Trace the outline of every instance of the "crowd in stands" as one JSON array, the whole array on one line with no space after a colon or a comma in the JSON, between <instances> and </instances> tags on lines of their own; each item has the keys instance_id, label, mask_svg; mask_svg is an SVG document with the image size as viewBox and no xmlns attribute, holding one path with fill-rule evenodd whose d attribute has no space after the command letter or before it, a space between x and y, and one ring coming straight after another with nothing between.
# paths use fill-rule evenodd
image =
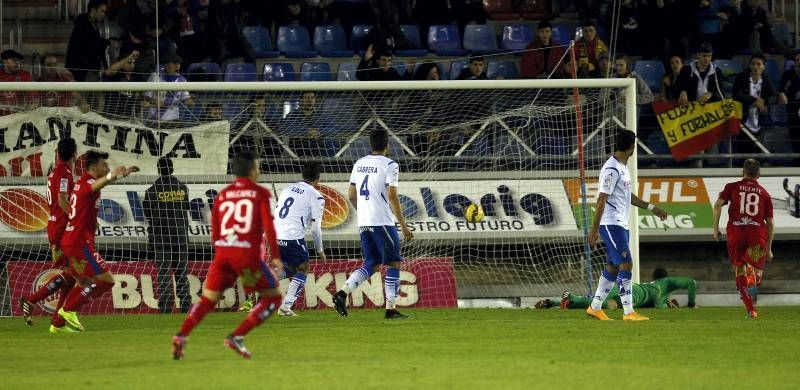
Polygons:
<instances>
[{"instance_id":1,"label":"crowd in stands","mask_svg":"<svg viewBox=\"0 0 800 390\"><path fill-rule=\"evenodd\" d=\"M553 0L552 10L538 9L526 1L434 0L211 0L127 1L112 9L105 0L89 0L86 12L76 17L67 48L64 70L58 67L57 55L42 56L40 81L147 81L184 82L188 80L298 80L292 63L267 63L261 77L254 64L269 58L358 58L358 65L340 64L339 80L464 80L517 78L636 78L639 111L647 113L653 100L668 100L685 106L689 101L714 102L728 96L744 104L744 129L756 136L777 122L788 127L794 153L800 152L800 69L791 65L800 60L787 40L775 33L761 0L624 0L618 10L607 1L586 2ZM51 92L41 94L8 92L0 94L1 115L13 112L7 107L76 106L118 119L134 120L163 128L229 118L227 105L217 96L196 96L187 92L138 94L120 91L102 94ZM256 144L270 156L281 155L287 147L317 156L331 156L337 147L326 138L328 122L318 111L324 96L308 92L296 95L295 103L287 110L268 95L250 96L242 114L234 118L241 126L258 118L278 135L294 135L285 146L274 137L264 138L231 135L234 142ZM3 51L0 81L33 81L32 74L20 67L23 55L13 50ZM330 81L332 70L327 63L308 62L309 74L304 63L299 80ZM553 13L574 10L582 20L575 30L551 19ZM734 152L759 152L759 146L744 134L732 143ZM429 137L409 137L406 142L417 151L436 153ZM102 35L99 23L108 20L114 22L111 36ZM490 21L507 20L499 40ZM773 62L776 55L787 58L784 74ZM641 135L658 144L660 133ZM750 55L746 67L733 56ZM610 46L607 31L619 31ZM571 53L567 43L574 35L577 39ZM536 23L519 22L533 13ZM404 62L396 57L416 58Z\"/></svg>"}]
</instances>

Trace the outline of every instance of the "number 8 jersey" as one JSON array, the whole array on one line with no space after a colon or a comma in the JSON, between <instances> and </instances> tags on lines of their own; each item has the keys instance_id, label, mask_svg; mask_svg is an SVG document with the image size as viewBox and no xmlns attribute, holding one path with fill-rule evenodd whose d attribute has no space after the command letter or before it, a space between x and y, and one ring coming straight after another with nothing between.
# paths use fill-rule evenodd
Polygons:
<instances>
[{"instance_id":1,"label":"number 8 jersey","mask_svg":"<svg viewBox=\"0 0 800 390\"><path fill-rule=\"evenodd\" d=\"M388 186L398 187L399 171L399 164L383 155L372 154L361 158L354 165L350 179L350 184L356 186L358 196L357 201L358 226L395 226L395 220L386 194Z\"/></svg>"},{"instance_id":2,"label":"number 8 jersey","mask_svg":"<svg viewBox=\"0 0 800 390\"><path fill-rule=\"evenodd\" d=\"M217 253L225 252L230 248L237 248L233 251L238 253L242 249L251 250L258 253L266 236L267 243L274 258L278 252L276 237L270 207L270 201L271 195L269 191L247 178L237 178L232 184L222 189L215 200L212 212L212 242Z\"/></svg>"},{"instance_id":3,"label":"number 8 jersey","mask_svg":"<svg viewBox=\"0 0 800 390\"><path fill-rule=\"evenodd\" d=\"M276 222L277 238L280 240L297 240L304 239L306 227L311 225L313 221L321 221L323 216L324 206L324 197L312 186L305 182L299 182L290 185L283 189L278 200L275 210L278 218Z\"/></svg>"}]
</instances>

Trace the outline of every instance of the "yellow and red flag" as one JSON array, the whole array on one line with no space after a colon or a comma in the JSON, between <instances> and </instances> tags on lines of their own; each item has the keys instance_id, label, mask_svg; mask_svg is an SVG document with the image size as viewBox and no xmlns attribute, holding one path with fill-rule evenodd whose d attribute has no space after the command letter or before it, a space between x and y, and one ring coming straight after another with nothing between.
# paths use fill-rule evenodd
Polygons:
<instances>
[{"instance_id":1,"label":"yellow and red flag","mask_svg":"<svg viewBox=\"0 0 800 390\"><path fill-rule=\"evenodd\" d=\"M707 148L721 140L739 133L743 116L741 103L728 99L718 102L702 104L696 101L691 102L683 107L671 102L654 102L653 107L662 131L673 156L676 160L680 161Z\"/></svg>"}]
</instances>

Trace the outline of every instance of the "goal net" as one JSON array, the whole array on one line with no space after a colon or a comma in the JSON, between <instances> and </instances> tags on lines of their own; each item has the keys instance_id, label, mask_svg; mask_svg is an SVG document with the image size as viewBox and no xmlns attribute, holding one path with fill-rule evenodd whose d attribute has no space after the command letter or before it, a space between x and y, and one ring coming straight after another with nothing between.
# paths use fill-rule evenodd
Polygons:
<instances>
[{"instance_id":1,"label":"goal net","mask_svg":"<svg viewBox=\"0 0 800 390\"><path fill-rule=\"evenodd\" d=\"M590 215L596 193L596 172L611 152L616 131L624 125L635 130L635 104L632 79L542 80L274 83L6 83L3 88L15 96L15 104L6 104L0 123L0 315L20 315L16 301L44 284L59 271L52 268L47 235L48 210L47 175L54 165L56 144L63 136L77 140L79 156L93 148L110 153L109 166L136 165L143 171L104 188L98 206L97 248L115 276L113 292L85 306L83 313L144 313L177 310L198 299L211 257L209 212L217 191L230 182L228 158L243 150L254 150L260 158L261 184L274 193L299 180L303 161L323 162L320 191L326 196L323 235L328 262L317 261L313 255L305 292L295 308L330 308L332 294L361 263L356 211L346 199L350 172L356 159L370 153L368 133L377 128L390 133L389 157L400 163L400 200L415 240L403 244L400 307L455 307L458 299L507 298L514 304L527 297L555 297L565 290L588 294L605 259L604 251L587 247L584 219ZM173 161L174 175L188 187L186 210L176 214L175 226L185 226L186 242L173 244L175 237L156 237L175 230L150 227L145 191L159 178L158 159L167 156ZM381 306L384 302L382 276L377 272L350 296L350 305L357 307ZM244 299L241 282L225 292L220 308L236 309ZM481 205L485 218L471 222L463 215L470 204ZM37 313L53 310L57 296L39 303ZM77 178L86 170L80 156L73 171ZM637 248L636 224L632 224L632 248Z\"/></svg>"}]
</instances>

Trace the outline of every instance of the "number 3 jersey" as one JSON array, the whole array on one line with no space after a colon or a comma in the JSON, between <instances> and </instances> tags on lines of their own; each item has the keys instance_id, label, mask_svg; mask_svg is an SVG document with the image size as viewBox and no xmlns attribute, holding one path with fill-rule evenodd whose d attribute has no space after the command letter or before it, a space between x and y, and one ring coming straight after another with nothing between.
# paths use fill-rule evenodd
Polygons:
<instances>
[{"instance_id":1,"label":"number 3 jersey","mask_svg":"<svg viewBox=\"0 0 800 390\"><path fill-rule=\"evenodd\" d=\"M241 253L241 249L259 251L266 236L266 245L270 248L270 252L274 257L278 252L276 237L270 206L271 193L248 178L237 178L233 183L222 189L215 200L212 212L212 242L217 254L231 250L236 253Z\"/></svg>"},{"instance_id":2,"label":"number 3 jersey","mask_svg":"<svg viewBox=\"0 0 800 390\"><path fill-rule=\"evenodd\" d=\"M395 225L395 220L391 210L386 192L389 186L398 187L399 171L399 164L383 155L372 154L361 158L354 165L350 179L350 184L355 186L358 195L357 202L358 226L382 226Z\"/></svg>"},{"instance_id":3,"label":"number 3 jersey","mask_svg":"<svg viewBox=\"0 0 800 390\"><path fill-rule=\"evenodd\" d=\"M739 181L726 184L722 192L719 194L719 198L725 201L729 204L728 211L728 229L733 228L743 228L753 229L766 232L765 218L773 218L773 206L770 195L755 179L745 178Z\"/></svg>"},{"instance_id":4,"label":"number 3 jersey","mask_svg":"<svg viewBox=\"0 0 800 390\"><path fill-rule=\"evenodd\" d=\"M312 186L305 182L299 182L290 185L283 189L278 199L275 211L277 218L275 225L277 232L277 238L280 240L300 240L305 238L305 229L314 222L322 220L325 200L323 196Z\"/></svg>"},{"instance_id":5,"label":"number 3 jersey","mask_svg":"<svg viewBox=\"0 0 800 390\"><path fill-rule=\"evenodd\" d=\"M69 219L64 235L61 241L61 246L81 246L87 244L94 245L95 239L95 233L97 226L98 203L101 195L100 191L94 192L91 186L96 180L87 172L82 175L77 183L76 183L70 196L69 207L70 212Z\"/></svg>"}]
</instances>

